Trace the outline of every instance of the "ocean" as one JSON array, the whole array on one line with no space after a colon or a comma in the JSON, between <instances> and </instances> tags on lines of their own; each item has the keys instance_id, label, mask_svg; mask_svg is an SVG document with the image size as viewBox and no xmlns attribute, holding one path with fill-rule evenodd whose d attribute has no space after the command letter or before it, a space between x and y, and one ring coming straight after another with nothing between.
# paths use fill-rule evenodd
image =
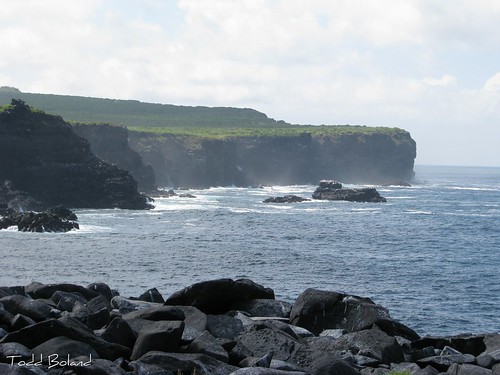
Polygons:
<instances>
[{"instance_id":1,"label":"ocean","mask_svg":"<svg viewBox=\"0 0 500 375\"><path fill-rule=\"evenodd\" d=\"M82 230L65 233L21 233L11 230L0 231L0 286L24 285L34 281L45 283L67 282L84 285L94 282L105 282L125 296L137 296L154 286L165 296L193 283L218 278L248 278L274 290L278 299L293 302L301 292L308 288L338 291L367 297L389 309L391 316L417 331L421 335L447 335L500 331L500 168L415 166L416 177L411 187L376 187L388 203L365 203L314 201L291 204L266 204L261 201L269 197L293 194L309 198L316 186L276 186L260 188L216 188L188 191L197 198L158 198L152 211L105 210L75 210Z\"/></svg>"}]
</instances>

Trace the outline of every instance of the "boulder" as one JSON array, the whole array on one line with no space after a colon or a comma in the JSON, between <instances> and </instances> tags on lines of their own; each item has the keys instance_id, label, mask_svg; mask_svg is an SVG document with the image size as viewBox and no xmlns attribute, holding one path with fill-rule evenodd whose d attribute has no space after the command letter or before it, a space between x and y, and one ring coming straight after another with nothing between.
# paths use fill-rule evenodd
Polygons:
<instances>
[{"instance_id":1,"label":"boulder","mask_svg":"<svg viewBox=\"0 0 500 375\"><path fill-rule=\"evenodd\" d=\"M74 369L76 374L89 375L125 375L130 374L122 368L119 360L114 362L100 358L96 359L92 358L91 364L88 367L86 364L83 371L82 367Z\"/></svg>"},{"instance_id":2,"label":"boulder","mask_svg":"<svg viewBox=\"0 0 500 375\"><path fill-rule=\"evenodd\" d=\"M87 289L99 295L103 295L105 297L110 301L114 297L113 293L111 289L107 284L103 283L92 283L88 285L86 289Z\"/></svg>"},{"instance_id":3,"label":"boulder","mask_svg":"<svg viewBox=\"0 0 500 375\"><path fill-rule=\"evenodd\" d=\"M420 368L417 364L413 363L404 362L399 364L391 364L391 372L402 373L408 373L412 375L438 375L439 371L434 368L435 367L429 366L422 368Z\"/></svg>"},{"instance_id":4,"label":"boulder","mask_svg":"<svg viewBox=\"0 0 500 375\"><path fill-rule=\"evenodd\" d=\"M417 360L417 363L422 367L429 365L433 367L442 372L444 372L453 364L472 364L476 362L475 356L468 354L450 354L448 355L442 355L429 357Z\"/></svg>"},{"instance_id":5,"label":"boulder","mask_svg":"<svg viewBox=\"0 0 500 375\"><path fill-rule=\"evenodd\" d=\"M233 339L238 335L244 331L244 327L242 323L239 319L226 315L207 315L206 320L206 329L214 336L218 338Z\"/></svg>"},{"instance_id":6,"label":"boulder","mask_svg":"<svg viewBox=\"0 0 500 375\"><path fill-rule=\"evenodd\" d=\"M301 345L299 342L283 332L273 330L268 328L257 330L251 330L253 331L243 333L236 338L237 345L245 348L255 357L261 357L272 351L275 359L286 361L290 358L291 354Z\"/></svg>"},{"instance_id":7,"label":"boulder","mask_svg":"<svg viewBox=\"0 0 500 375\"><path fill-rule=\"evenodd\" d=\"M155 351L174 352L179 351L184 323L181 321L156 321L139 331L137 339L134 345L131 357L131 360L135 360L150 351Z\"/></svg>"},{"instance_id":8,"label":"boulder","mask_svg":"<svg viewBox=\"0 0 500 375\"><path fill-rule=\"evenodd\" d=\"M284 333L292 338L296 340L300 340L300 337L296 333L293 326L280 320L269 318L266 319L260 319L256 321L252 329L257 330L267 328L271 329L275 331L280 331Z\"/></svg>"},{"instance_id":9,"label":"boulder","mask_svg":"<svg viewBox=\"0 0 500 375\"><path fill-rule=\"evenodd\" d=\"M151 351L134 361L130 362L129 366L131 370L138 374L177 374L216 375L229 374L239 369L238 368L220 361L212 357L202 354L180 353L169 353L157 351Z\"/></svg>"},{"instance_id":10,"label":"boulder","mask_svg":"<svg viewBox=\"0 0 500 375\"><path fill-rule=\"evenodd\" d=\"M88 300L78 293L65 292L61 291L56 291L50 298L53 302L57 304L57 308L62 311L66 311L69 312L73 311L75 305L78 301L82 304L87 304Z\"/></svg>"},{"instance_id":11,"label":"boulder","mask_svg":"<svg viewBox=\"0 0 500 375\"><path fill-rule=\"evenodd\" d=\"M446 373L446 374L457 375L492 375L492 370L486 369L479 366L474 365L470 364L461 364L453 363L448 369Z\"/></svg>"},{"instance_id":12,"label":"boulder","mask_svg":"<svg viewBox=\"0 0 500 375\"><path fill-rule=\"evenodd\" d=\"M203 334L198 337L187 347L186 351L189 353L196 353L205 354L226 363L230 362L229 361L229 356L227 351L219 344L214 336L207 331L206 330Z\"/></svg>"},{"instance_id":13,"label":"boulder","mask_svg":"<svg viewBox=\"0 0 500 375\"><path fill-rule=\"evenodd\" d=\"M58 356L60 361L68 357L72 359L80 356L84 356L90 358L97 358L99 357L97 353L89 344L62 336L57 336L42 343L31 350L35 357L36 358L41 358L46 360L48 356Z\"/></svg>"},{"instance_id":14,"label":"boulder","mask_svg":"<svg viewBox=\"0 0 500 375\"><path fill-rule=\"evenodd\" d=\"M35 324L34 320L28 317L21 314L16 314L10 322L11 328L13 331L26 327L30 325Z\"/></svg>"},{"instance_id":15,"label":"boulder","mask_svg":"<svg viewBox=\"0 0 500 375\"><path fill-rule=\"evenodd\" d=\"M235 371L228 375L309 375L308 373L301 371L294 371L274 369L270 368L254 367L249 367L245 368L242 368ZM339 374L342 375L344 374Z\"/></svg>"},{"instance_id":16,"label":"boulder","mask_svg":"<svg viewBox=\"0 0 500 375\"><path fill-rule=\"evenodd\" d=\"M127 321L119 317L115 317L109 324L105 329L101 336L101 338L109 342L118 344L132 349L135 343L136 339L136 335L130 326Z\"/></svg>"},{"instance_id":17,"label":"boulder","mask_svg":"<svg viewBox=\"0 0 500 375\"><path fill-rule=\"evenodd\" d=\"M158 303L142 301L124 297L119 295L115 296L111 299L111 305L113 309L118 309L121 314L126 314L133 311L140 310L163 305Z\"/></svg>"},{"instance_id":18,"label":"boulder","mask_svg":"<svg viewBox=\"0 0 500 375\"><path fill-rule=\"evenodd\" d=\"M82 296L87 300L97 297L99 294L79 285L65 283L57 284L43 284L34 282L30 284L25 287L25 292L33 298L36 299L42 299L40 298L50 299L54 293L58 291L78 294Z\"/></svg>"},{"instance_id":19,"label":"boulder","mask_svg":"<svg viewBox=\"0 0 500 375\"><path fill-rule=\"evenodd\" d=\"M495 351L500 350L500 333L490 333L492 334L488 334L484 335L483 342L485 346L484 353L489 353Z\"/></svg>"},{"instance_id":20,"label":"boulder","mask_svg":"<svg viewBox=\"0 0 500 375\"><path fill-rule=\"evenodd\" d=\"M32 368L24 367L12 366L9 364L0 363L0 374L13 375L44 375L48 374L44 371L36 367L30 367Z\"/></svg>"},{"instance_id":21,"label":"boulder","mask_svg":"<svg viewBox=\"0 0 500 375\"><path fill-rule=\"evenodd\" d=\"M254 300L249 300L238 303L232 306L232 310L238 310L247 312L250 316L257 317L270 317L289 318L292 306L289 302L282 301L271 299L252 299Z\"/></svg>"},{"instance_id":22,"label":"boulder","mask_svg":"<svg viewBox=\"0 0 500 375\"><path fill-rule=\"evenodd\" d=\"M244 360L239 363L240 368L241 367L257 367L270 368L274 354L273 352L270 352L265 355L261 357L248 357ZM287 362L281 361L285 364Z\"/></svg>"},{"instance_id":23,"label":"boulder","mask_svg":"<svg viewBox=\"0 0 500 375\"><path fill-rule=\"evenodd\" d=\"M60 315L60 311L57 310L42 302L38 300L34 300L30 298L20 295L13 295L0 298L0 302L8 312L14 315L17 314L22 314L26 316L31 318L36 321L40 321L51 318L57 317Z\"/></svg>"},{"instance_id":24,"label":"boulder","mask_svg":"<svg viewBox=\"0 0 500 375\"><path fill-rule=\"evenodd\" d=\"M327 328L334 328L341 321L342 311L339 307L339 302L341 302L344 296L342 293L320 290L309 288L300 294L293 305L290 316L290 322L294 325L305 328L315 334L318 334Z\"/></svg>"},{"instance_id":25,"label":"boulder","mask_svg":"<svg viewBox=\"0 0 500 375\"><path fill-rule=\"evenodd\" d=\"M324 369L337 364L339 360L346 361L354 363L354 359L352 353L340 350L334 344L335 340L333 338L325 337L311 337L300 341L301 345L293 352L287 362L292 363L311 374L321 374Z\"/></svg>"},{"instance_id":26,"label":"boulder","mask_svg":"<svg viewBox=\"0 0 500 375\"><path fill-rule=\"evenodd\" d=\"M108 324L110 320L110 313L109 309L105 306L90 306L86 303L85 305L80 302L76 302L72 311L70 315L84 324L92 330L101 328ZM102 295L98 298L104 298Z\"/></svg>"},{"instance_id":27,"label":"boulder","mask_svg":"<svg viewBox=\"0 0 500 375\"><path fill-rule=\"evenodd\" d=\"M146 308L130 312L123 315L123 319L127 320L140 319L144 319L154 321L181 321L185 319L185 315L181 308L174 306L166 306L158 304Z\"/></svg>"},{"instance_id":28,"label":"boulder","mask_svg":"<svg viewBox=\"0 0 500 375\"><path fill-rule=\"evenodd\" d=\"M274 299L274 292L270 289L257 284L250 280L246 279L235 280L229 279L218 279L207 281L194 284L173 294L166 300L165 305L174 305L193 306L207 314L220 314L229 311L234 304L244 301L254 299Z\"/></svg>"},{"instance_id":29,"label":"boulder","mask_svg":"<svg viewBox=\"0 0 500 375\"><path fill-rule=\"evenodd\" d=\"M388 335L377 327L365 330L346 334L335 340L334 347L339 351L350 351L357 355L361 355L376 359L382 363L386 364L404 362L404 354L402 349L397 342L395 338Z\"/></svg>"},{"instance_id":30,"label":"boulder","mask_svg":"<svg viewBox=\"0 0 500 375\"><path fill-rule=\"evenodd\" d=\"M189 342L193 341L197 337L201 335L207 328L207 315L194 307L188 306L175 306L176 309L180 309L183 313L185 317L184 319L185 327L182 336L182 341Z\"/></svg>"},{"instance_id":31,"label":"boulder","mask_svg":"<svg viewBox=\"0 0 500 375\"><path fill-rule=\"evenodd\" d=\"M370 328L376 325L385 332L392 336L401 336L411 340L415 340L419 338L418 334L409 328L391 318L387 309L374 303L371 299L329 291L323 291L315 289L307 289L298 297L293 306L290 316L290 320L292 324L305 328L315 334L319 334L326 329L344 329L350 332L355 332Z\"/></svg>"},{"instance_id":32,"label":"boulder","mask_svg":"<svg viewBox=\"0 0 500 375\"><path fill-rule=\"evenodd\" d=\"M476 356L486 352L486 346L485 341L489 335L480 334L476 335L470 334L460 334L462 335L448 336L427 336L417 340L414 340L411 344L412 349L420 349L431 346L437 349L442 349L447 346L448 346L457 350L461 353L470 354Z\"/></svg>"},{"instance_id":33,"label":"boulder","mask_svg":"<svg viewBox=\"0 0 500 375\"><path fill-rule=\"evenodd\" d=\"M138 297L138 300L149 302L161 303L165 302L163 297L159 291L155 288L151 288Z\"/></svg>"},{"instance_id":34,"label":"boulder","mask_svg":"<svg viewBox=\"0 0 500 375\"><path fill-rule=\"evenodd\" d=\"M476 361L477 365L486 368L491 369L495 363L496 361L494 357L492 355L488 354L482 354L477 357L476 356ZM499 353L500 355L500 350Z\"/></svg>"},{"instance_id":35,"label":"boulder","mask_svg":"<svg viewBox=\"0 0 500 375\"><path fill-rule=\"evenodd\" d=\"M120 357L128 358L130 355L130 349L120 345L108 342L96 336L93 332L81 327L79 322L72 322L70 318L65 320L61 319L49 319L21 329L17 331L9 333L0 340L0 343L13 342L17 342L22 344L29 348L33 348L55 337L61 336L65 336L71 339L83 342L93 347L101 358L113 360Z\"/></svg>"},{"instance_id":36,"label":"boulder","mask_svg":"<svg viewBox=\"0 0 500 375\"><path fill-rule=\"evenodd\" d=\"M32 351L25 346L19 343L15 342L8 343L4 343L0 344L0 362L9 362L9 357L15 356L21 360L29 359L33 355Z\"/></svg>"}]
</instances>

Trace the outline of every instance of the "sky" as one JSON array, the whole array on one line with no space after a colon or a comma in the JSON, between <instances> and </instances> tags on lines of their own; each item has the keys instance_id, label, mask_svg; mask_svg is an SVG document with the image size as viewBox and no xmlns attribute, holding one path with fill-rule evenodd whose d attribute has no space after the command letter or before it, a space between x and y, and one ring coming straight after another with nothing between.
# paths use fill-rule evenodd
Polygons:
<instances>
[{"instance_id":1,"label":"sky","mask_svg":"<svg viewBox=\"0 0 500 375\"><path fill-rule=\"evenodd\" d=\"M136 100L168 104L253 108L275 119L297 124L390 126L408 130L417 143L417 164L434 165L500 166L500 0L82 0L17 0L1 2L0 11L0 86L13 86L24 92L59 94Z\"/></svg>"}]
</instances>

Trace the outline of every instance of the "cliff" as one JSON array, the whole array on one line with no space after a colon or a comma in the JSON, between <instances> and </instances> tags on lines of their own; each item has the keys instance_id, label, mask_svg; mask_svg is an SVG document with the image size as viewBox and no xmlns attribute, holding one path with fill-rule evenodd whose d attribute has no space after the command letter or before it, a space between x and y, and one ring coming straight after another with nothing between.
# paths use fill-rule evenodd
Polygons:
<instances>
[{"instance_id":1,"label":"cliff","mask_svg":"<svg viewBox=\"0 0 500 375\"><path fill-rule=\"evenodd\" d=\"M379 130L372 128L368 131L352 131L330 134L313 131L308 132L306 126L304 130L292 135L245 136L233 136L219 139L177 134L158 134L143 132L129 132L129 143L154 169L158 186L178 186L199 187L222 186L247 186L265 184L285 185L290 184L315 184L322 179L333 179L348 183L366 183L379 184L397 181L410 181L413 177L413 169L416 152L416 144L408 132L399 129Z\"/></svg>"},{"instance_id":2,"label":"cliff","mask_svg":"<svg viewBox=\"0 0 500 375\"><path fill-rule=\"evenodd\" d=\"M107 124L83 124L77 123L72 125L74 132L89 141L91 151L102 159L117 166L122 169L129 171L133 178L137 181L139 190L148 193L156 190L155 181L155 176L152 167L144 164L141 156L135 151L130 148L128 141L128 131L126 127Z\"/></svg>"},{"instance_id":3,"label":"cliff","mask_svg":"<svg viewBox=\"0 0 500 375\"><path fill-rule=\"evenodd\" d=\"M264 114L253 109L220 107L216 108L180 106L139 102L132 100L118 100L56 95L22 93L14 88L4 88L5 93L0 90L0 104L14 95L45 111L64 115L67 120L96 123L92 125L75 125L75 130L82 136L89 140L91 149L101 158L129 171L138 182L140 190L148 192L154 188L155 182L147 163L152 167L156 180L156 185L177 187L244 186L267 184L315 184L322 179L334 179L347 183L363 183L378 184L410 181L413 177L413 167L416 154L416 145L408 132L395 128L376 128L360 126L313 126L293 125L269 118ZM101 124L123 124L128 127L128 141L133 150L127 144L127 129Z\"/></svg>"},{"instance_id":4,"label":"cliff","mask_svg":"<svg viewBox=\"0 0 500 375\"><path fill-rule=\"evenodd\" d=\"M142 209L149 208L146 197L138 193L136 181L127 172L100 159L91 152L88 142L74 133L71 127L61 117L49 115L32 109L20 100L13 100L11 105L0 109L0 198L14 208L31 209L39 210L44 207L59 205L75 208L119 208Z\"/></svg>"}]
</instances>

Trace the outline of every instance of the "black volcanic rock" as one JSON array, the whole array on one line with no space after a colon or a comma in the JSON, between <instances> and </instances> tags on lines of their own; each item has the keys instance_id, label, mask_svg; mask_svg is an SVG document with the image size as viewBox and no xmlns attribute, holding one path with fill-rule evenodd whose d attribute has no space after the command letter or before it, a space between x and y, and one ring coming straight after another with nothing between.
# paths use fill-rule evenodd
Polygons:
<instances>
[{"instance_id":1,"label":"black volcanic rock","mask_svg":"<svg viewBox=\"0 0 500 375\"><path fill-rule=\"evenodd\" d=\"M52 208L46 212L36 213L31 211L25 212L17 212L12 210L9 214L2 218L0 218L0 229L5 229L11 226L17 226L19 231L28 232L66 232L75 229L79 229L79 224L76 222L77 218L73 212L61 206Z\"/></svg>"},{"instance_id":2,"label":"black volcanic rock","mask_svg":"<svg viewBox=\"0 0 500 375\"><path fill-rule=\"evenodd\" d=\"M286 196L278 197L274 197L268 198L263 201L263 203L297 203L306 201L310 201L310 199L305 198L294 195L284 195Z\"/></svg>"},{"instance_id":3,"label":"black volcanic rock","mask_svg":"<svg viewBox=\"0 0 500 375\"><path fill-rule=\"evenodd\" d=\"M403 373L436 375L439 371L451 374L497 374L500 367L500 333L470 334L421 338L410 329L390 318L387 309L374 303L371 299L337 292L306 289L295 302L289 318L273 318L266 307L249 316L239 307L270 302L275 305L274 292L249 280L218 279L195 284L182 290L170 302L201 305L205 309L220 310L216 315L206 315L194 306L169 306L148 302L136 306L133 312L109 311L109 287L104 284L92 284L87 288L72 284L38 284L0 288L0 373L18 374L23 366L9 366L13 361L20 364L34 357L42 362L37 373L46 373L49 353L64 358L92 359L92 366L59 366L49 370L47 374L121 374L142 373L146 374L263 375L316 375L339 374L357 375ZM76 313L83 307L91 313L107 312L106 317L115 317L108 324L107 319L100 322L83 319ZM61 312L54 309L54 302L64 300L75 308ZM340 331L334 335L324 328ZM263 294L268 298L253 298Z\"/></svg>"},{"instance_id":4,"label":"black volcanic rock","mask_svg":"<svg viewBox=\"0 0 500 375\"><path fill-rule=\"evenodd\" d=\"M144 209L150 208L146 196L139 194L136 182L129 173L100 159L91 152L88 142L74 133L71 127L61 117L50 115L32 109L20 100L13 100L11 105L0 113L0 183L3 187L0 191L0 201L5 201L11 207L16 208L40 210L40 206L47 207L61 205L73 208L111 208Z\"/></svg>"},{"instance_id":5,"label":"black volcanic rock","mask_svg":"<svg viewBox=\"0 0 500 375\"><path fill-rule=\"evenodd\" d=\"M165 305L170 305L193 306L207 314L216 314L228 311L234 304L248 300L255 299L275 299L274 292L272 289L266 288L247 279L231 280L233 279L217 279L194 284L188 287L176 292L166 300Z\"/></svg>"},{"instance_id":6,"label":"black volcanic rock","mask_svg":"<svg viewBox=\"0 0 500 375\"><path fill-rule=\"evenodd\" d=\"M342 188L342 184L331 180L322 180L319 186L315 191L312 196L313 199L324 200L339 200L355 202L386 202L385 198L381 196L375 188L358 188L354 189Z\"/></svg>"}]
</instances>

